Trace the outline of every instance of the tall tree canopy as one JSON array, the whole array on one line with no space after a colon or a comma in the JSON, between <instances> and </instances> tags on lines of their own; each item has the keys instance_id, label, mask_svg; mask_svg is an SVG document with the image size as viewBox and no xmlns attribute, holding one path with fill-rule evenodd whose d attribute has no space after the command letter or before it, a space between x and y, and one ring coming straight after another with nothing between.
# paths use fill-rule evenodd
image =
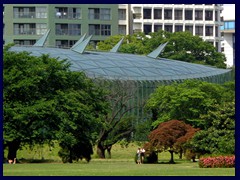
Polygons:
<instances>
[{"instance_id":1,"label":"tall tree canopy","mask_svg":"<svg viewBox=\"0 0 240 180\"><path fill-rule=\"evenodd\" d=\"M81 144L81 148L86 146L90 149L87 155L82 153L78 148L78 157L88 157L91 149L91 145L93 138L92 133L97 131L101 123L100 116L106 113L107 105L105 98L105 93L81 72L73 72L69 70L70 64L65 60L61 61L55 58L51 58L47 55L43 55L39 57L35 57L26 52L22 52L18 53L9 51L7 46L4 50L4 58L3 81L4 89L3 93L4 105L3 103L4 117L3 127L4 135L4 144L8 149L8 159L16 158L17 151L22 145L29 144L31 145L36 143L40 144L48 142L52 140L58 140L62 148L66 149L70 154L74 154L72 149L77 145ZM68 160L71 161L72 157Z\"/></svg>"},{"instance_id":2,"label":"tall tree canopy","mask_svg":"<svg viewBox=\"0 0 240 180\"><path fill-rule=\"evenodd\" d=\"M224 86L217 84L194 80L187 80L182 83L175 83L170 85L164 86L159 86L154 93L152 93L145 107L146 109L152 111L152 116L153 126L156 127L160 123L166 121L170 119L177 119L182 120L188 124L190 124L194 127L204 129L208 128L206 119L201 118L201 116L207 114L209 110L211 110L215 104L221 104L228 101L234 97L228 94L235 94L230 84Z\"/></svg>"},{"instance_id":3,"label":"tall tree canopy","mask_svg":"<svg viewBox=\"0 0 240 180\"><path fill-rule=\"evenodd\" d=\"M165 48L163 52L161 53L161 57L183 61L202 64L207 65L215 66L219 68L226 68L226 63L225 65L226 58L224 54L217 51L215 47L211 43L204 41L201 37L197 36L193 36L190 32L176 32L172 33L162 30L157 32L151 33L147 36L143 33L139 33L132 35L127 35L123 38L125 39L122 45L119 50L119 52L137 54L148 54L157 48L162 43L168 42L168 44ZM98 48L101 50L109 50L120 40L122 36L116 35L117 36L112 36L104 41L98 43Z\"/></svg>"},{"instance_id":4,"label":"tall tree canopy","mask_svg":"<svg viewBox=\"0 0 240 180\"><path fill-rule=\"evenodd\" d=\"M213 105L213 109L209 110L207 114L200 117L210 123L208 123L208 128L204 130L202 130L195 134L193 138L189 143L189 145L192 149L192 151L201 154L235 154L235 103L234 101L232 102L227 102L221 105L217 104L218 105Z\"/></svg>"}]
</instances>

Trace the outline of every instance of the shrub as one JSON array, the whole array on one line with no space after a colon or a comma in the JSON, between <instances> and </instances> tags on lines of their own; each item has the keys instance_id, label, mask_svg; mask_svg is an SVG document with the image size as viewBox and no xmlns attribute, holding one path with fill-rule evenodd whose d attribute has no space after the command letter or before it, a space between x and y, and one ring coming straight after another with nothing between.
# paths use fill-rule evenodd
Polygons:
<instances>
[{"instance_id":1,"label":"shrub","mask_svg":"<svg viewBox=\"0 0 240 180\"><path fill-rule=\"evenodd\" d=\"M225 156L209 157L204 157L199 159L199 167L204 168L230 168L235 167L235 155L231 156Z\"/></svg>"}]
</instances>

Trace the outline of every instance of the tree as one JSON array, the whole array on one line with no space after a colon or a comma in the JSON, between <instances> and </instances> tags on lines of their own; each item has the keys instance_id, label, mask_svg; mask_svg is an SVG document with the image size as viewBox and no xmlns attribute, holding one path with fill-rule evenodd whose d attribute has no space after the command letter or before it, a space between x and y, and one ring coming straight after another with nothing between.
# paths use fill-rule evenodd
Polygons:
<instances>
[{"instance_id":1,"label":"tree","mask_svg":"<svg viewBox=\"0 0 240 180\"><path fill-rule=\"evenodd\" d=\"M208 128L204 130L202 130L195 134L193 138L189 143L189 144L192 148L193 151L202 154L235 154L235 105L234 101L232 102L227 102L223 104L219 105L220 104L214 105L214 106L213 110L209 110L207 114L202 116L201 118L205 119L209 122L208 124Z\"/></svg>"},{"instance_id":2,"label":"tree","mask_svg":"<svg viewBox=\"0 0 240 180\"><path fill-rule=\"evenodd\" d=\"M164 51L162 54L162 57L184 61L208 65L215 66L219 68L226 68L226 63L225 65L226 58L224 54L217 51L217 50L213 45L208 42L203 40L202 38L198 36L194 36L189 32L176 32L174 33L170 33L166 34L166 41L168 41L169 42Z\"/></svg>"},{"instance_id":3,"label":"tree","mask_svg":"<svg viewBox=\"0 0 240 180\"><path fill-rule=\"evenodd\" d=\"M169 151L171 155L170 161L168 162L173 163L174 163L173 154L175 152L179 152L182 150L183 146L184 143L188 142L199 129L196 129L189 125L184 123L183 121L175 120L171 120L166 122L160 123L158 127L152 131L151 132L148 137L150 142L146 144L145 149L154 149L154 151L160 152L165 151Z\"/></svg>"},{"instance_id":4,"label":"tree","mask_svg":"<svg viewBox=\"0 0 240 180\"><path fill-rule=\"evenodd\" d=\"M135 117L128 116L128 112L137 107L133 102L135 97L136 90L133 85L131 81L122 82L119 80L114 81L109 83L105 81L99 82L102 87L107 87L109 90L109 94L105 97L110 104L110 110L106 116L102 118L103 125L101 128L97 141L97 153L100 158L105 158L105 151L108 151L110 158L111 156L111 149L114 144L119 141L123 139L129 139L131 134L134 130L133 121Z\"/></svg>"},{"instance_id":5,"label":"tree","mask_svg":"<svg viewBox=\"0 0 240 180\"><path fill-rule=\"evenodd\" d=\"M4 114L4 121L3 126L5 147L8 148L8 159L16 158L17 150L22 146L26 144L30 145L48 143L52 140L59 140L60 144L69 138L72 146L82 142L81 146L88 146L91 141L90 136L96 129L96 127L100 122L98 118L105 112L106 105L104 97L104 92L94 85L93 82L80 72L73 72L69 70L70 64L65 60L61 60L51 58L47 55L43 55L39 57L35 57L26 52L22 52L18 53L10 51L8 46L4 50L4 56L3 83L4 87L3 96L4 102L3 106ZM75 132L80 132L82 136L77 136ZM79 150L80 156L84 155Z\"/></svg>"},{"instance_id":6,"label":"tree","mask_svg":"<svg viewBox=\"0 0 240 180\"><path fill-rule=\"evenodd\" d=\"M200 118L201 115L207 114L210 109L212 109L214 104L220 104L225 102L226 98L225 94L228 89L222 85L216 84L195 80L186 80L182 83L175 83L170 85L164 86L159 86L151 95L145 106L146 110L148 110L152 112L153 127L155 127L160 123L168 120L169 119L178 119L182 120L186 123L191 125L196 128L205 129L207 123L205 119Z\"/></svg>"}]
</instances>

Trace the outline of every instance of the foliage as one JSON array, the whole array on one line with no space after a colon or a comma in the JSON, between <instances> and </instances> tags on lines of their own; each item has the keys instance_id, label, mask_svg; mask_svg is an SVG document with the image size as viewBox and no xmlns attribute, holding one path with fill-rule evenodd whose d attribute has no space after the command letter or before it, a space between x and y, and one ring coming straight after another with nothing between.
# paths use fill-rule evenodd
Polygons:
<instances>
[{"instance_id":1,"label":"foliage","mask_svg":"<svg viewBox=\"0 0 240 180\"><path fill-rule=\"evenodd\" d=\"M151 121L147 120L142 122L141 123L140 121L138 125L136 125L134 133L134 138L133 136L134 141L147 141L148 139L147 137L151 130Z\"/></svg>"},{"instance_id":2,"label":"foliage","mask_svg":"<svg viewBox=\"0 0 240 180\"><path fill-rule=\"evenodd\" d=\"M151 111L153 115L152 119L154 128L160 123L166 121L170 119L178 119L182 120L186 123L191 125L197 128L204 129L208 128L207 126L208 122L203 118L200 118L204 115L209 113L207 112L212 109L215 104L221 104L225 102L225 101L229 101L228 94L234 94L234 91L229 88L234 88L229 84L224 86L217 84L194 80L186 80L182 83L174 83L170 85L163 86L159 86L151 95L149 99L146 104L145 109ZM233 95L230 96L232 100Z\"/></svg>"},{"instance_id":3,"label":"foliage","mask_svg":"<svg viewBox=\"0 0 240 180\"><path fill-rule=\"evenodd\" d=\"M214 109L209 111L206 115L202 116L201 118L205 119L208 123L208 127L206 130L202 130L195 134L193 138L190 143L193 148L194 152L197 152L203 154L235 154L235 103L233 102L227 102L221 105L214 105Z\"/></svg>"},{"instance_id":4,"label":"foliage","mask_svg":"<svg viewBox=\"0 0 240 180\"><path fill-rule=\"evenodd\" d=\"M184 146L183 148L184 143L188 142L198 130L189 125L184 123L184 122L177 120L171 120L166 122L160 123L158 127L152 131L151 132L148 137L149 139L149 143L146 143L144 147L146 150L152 149L157 152L168 151L171 153L171 158L170 162L174 162L173 159L172 153L175 152L180 152L180 150L184 148Z\"/></svg>"},{"instance_id":5,"label":"foliage","mask_svg":"<svg viewBox=\"0 0 240 180\"><path fill-rule=\"evenodd\" d=\"M8 158L15 158L17 150L24 144L38 144L49 143L53 140L58 140L64 149L70 149L81 141L82 146L91 144L92 137L92 133L96 131L100 123L99 119L102 114L106 113L107 104L104 98L105 93L81 72L73 72L69 70L70 64L65 60L61 60L51 58L47 55L43 55L39 57L32 56L26 52L22 52L18 53L9 51L7 46L4 50L4 64L3 75L4 91L3 95L4 101L4 122L3 126L5 147L8 147L9 153Z\"/></svg>"},{"instance_id":6,"label":"foliage","mask_svg":"<svg viewBox=\"0 0 240 180\"><path fill-rule=\"evenodd\" d=\"M204 168L231 168L235 167L235 156L220 156L216 157L204 157L199 159L199 167Z\"/></svg>"}]
</instances>

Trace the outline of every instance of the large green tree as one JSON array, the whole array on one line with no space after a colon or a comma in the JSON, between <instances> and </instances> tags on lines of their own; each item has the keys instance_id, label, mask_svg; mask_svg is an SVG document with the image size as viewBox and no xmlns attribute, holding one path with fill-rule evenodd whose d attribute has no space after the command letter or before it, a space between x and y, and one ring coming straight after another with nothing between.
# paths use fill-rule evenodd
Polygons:
<instances>
[{"instance_id":1,"label":"large green tree","mask_svg":"<svg viewBox=\"0 0 240 180\"><path fill-rule=\"evenodd\" d=\"M201 118L201 116L207 114L209 110L213 109L213 105L217 104L221 104L228 101L227 95L232 100L233 96L228 95L235 92L229 89L233 88L230 84L225 86L201 81L193 80L187 80L182 83L175 83L170 85L164 86L159 86L154 93L152 93L145 107L146 109L151 111L152 115L153 126L156 127L160 123L166 121L170 119L177 119L182 120L188 124L190 124L194 127L204 129L208 128L208 123L206 119Z\"/></svg>"},{"instance_id":2,"label":"large green tree","mask_svg":"<svg viewBox=\"0 0 240 180\"><path fill-rule=\"evenodd\" d=\"M20 52L20 53L9 51L9 47L4 48L3 62L4 66L3 71L3 83L4 87L3 92L3 108L4 112L3 131L4 144L8 151L8 159L16 158L17 150L22 146L26 144L32 145L35 144L42 144L57 139L61 146L71 152L71 148L80 143L82 147L91 145L92 133L96 131L99 123L101 124L99 119L105 112L107 105L104 97L105 93L101 89L96 87L82 72L73 72L69 70L70 64L65 60L61 60L51 58L47 55L43 55L39 57L32 56L26 52ZM79 151L78 156L86 155Z\"/></svg>"},{"instance_id":3,"label":"large green tree","mask_svg":"<svg viewBox=\"0 0 240 180\"><path fill-rule=\"evenodd\" d=\"M213 109L209 110L207 114L201 116L201 118L207 121L208 123L208 128L204 130L199 131L193 138L189 143L189 145L192 149L192 151L201 154L235 154L235 103L234 101L232 102L227 102L220 105L219 104L215 105L213 105Z\"/></svg>"}]
</instances>

